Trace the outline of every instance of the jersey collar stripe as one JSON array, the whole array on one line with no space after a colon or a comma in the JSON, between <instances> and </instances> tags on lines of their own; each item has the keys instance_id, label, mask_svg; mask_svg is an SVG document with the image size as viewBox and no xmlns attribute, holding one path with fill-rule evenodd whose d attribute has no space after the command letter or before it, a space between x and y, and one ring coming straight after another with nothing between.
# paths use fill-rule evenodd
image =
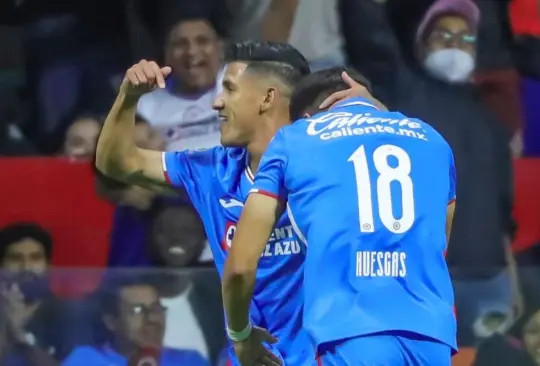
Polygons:
<instances>
[{"instance_id":1,"label":"jersey collar stripe","mask_svg":"<svg viewBox=\"0 0 540 366\"><path fill-rule=\"evenodd\" d=\"M254 176L249 166L247 168L246 166L245 173L248 179L251 183L254 183Z\"/></svg>"},{"instance_id":2,"label":"jersey collar stripe","mask_svg":"<svg viewBox=\"0 0 540 366\"><path fill-rule=\"evenodd\" d=\"M171 180L167 170L166 159L166 152L162 152L161 155L161 157L162 167L165 179L168 183L171 183Z\"/></svg>"},{"instance_id":3,"label":"jersey collar stripe","mask_svg":"<svg viewBox=\"0 0 540 366\"><path fill-rule=\"evenodd\" d=\"M300 241L307 247L308 243L306 238L301 231L296 222L294 218L294 216L290 208L289 204L287 204L286 207L287 213L292 227L294 232L295 232Z\"/></svg>"},{"instance_id":4,"label":"jersey collar stripe","mask_svg":"<svg viewBox=\"0 0 540 366\"><path fill-rule=\"evenodd\" d=\"M379 110L378 109L375 105L366 102L358 101L354 101L347 103L338 105L334 108L341 108L353 106L358 105L369 107Z\"/></svg>"}]
</instances>

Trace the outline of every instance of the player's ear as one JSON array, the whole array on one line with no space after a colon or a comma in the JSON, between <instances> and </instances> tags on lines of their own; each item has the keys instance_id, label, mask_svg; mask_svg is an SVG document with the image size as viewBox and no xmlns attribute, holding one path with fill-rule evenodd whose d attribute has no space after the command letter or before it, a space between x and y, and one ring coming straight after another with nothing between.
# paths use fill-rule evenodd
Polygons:
<instances>
[{"instance_id":1,"label":"player's ear","mask_svg":"<svg viewBox=\"0 0 540 366\"><path fill-rule=\"evenodd\" d=\"M304 112L303 118L310 118L311 116L312 115L306 112L305 114Z\"/></svg>"},{"instance_id":2,"label":"player's ear","mask_svg":"<svg viewBox=\"0 0 540 366\"><path fill-rule=\"evenodd\" d=\"M277 92L275 88L268 88L261 103L260 108L260 112L263 113L269 110L273 104L276 98L276 92Z\"/></svg>"}]
</instances>

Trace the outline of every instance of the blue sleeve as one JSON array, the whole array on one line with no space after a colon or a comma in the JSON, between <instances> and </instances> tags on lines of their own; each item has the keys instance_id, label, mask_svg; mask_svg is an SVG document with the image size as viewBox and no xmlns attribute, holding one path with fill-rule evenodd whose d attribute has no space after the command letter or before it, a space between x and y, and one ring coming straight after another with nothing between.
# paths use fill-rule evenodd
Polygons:
<instances>
[{"instance_id":1,"label":"blue sleeve","mask_svg":"<svg viewBox=\"0 0 540 366\"><path fill-rule=\"evenodd\" d=\"M456 171L454 157L452 152L450 149L450 163L449 180L450 178L449 195L448 202L450 203L456 200Z\"/></svg>"},{"instance_id":2,"label":"blue sleeve","mask_svg":"<svg viewBox=\"0 0 540 366\"><path fill-rule=\"evenodd\" d=\"M217 162L224 151L224 147L214 147L214 148L198 150L188 150L172 152L164 152L162 155L163 170L167 181L174 187L186 190L192 201L194 194L198 196L201 192L206 191L208 187L205 184L213 175Z\"/></svg>"},{"instance_id":3,"label":"blue sleeve","mask_svg":"<svg viewBox=\"0 0 540 366\"><path fill-rule=\"evenodd\" d=\"M277 199L286 200L287 194L285 187L285 172L287 165L287 156L285 146L285 140L282 128L274 137L269 144L260 162L258 171L255 177L254 185L250 192L251 193L257 193L266 195Z\"/></svg>"}]
</instances>

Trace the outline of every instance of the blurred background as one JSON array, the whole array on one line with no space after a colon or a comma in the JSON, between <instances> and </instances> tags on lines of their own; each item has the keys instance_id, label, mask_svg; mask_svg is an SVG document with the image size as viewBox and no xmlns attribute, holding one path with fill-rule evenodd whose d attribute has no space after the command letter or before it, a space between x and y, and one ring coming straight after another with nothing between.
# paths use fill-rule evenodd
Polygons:
<instances>
[{"instance_id":1,"label":"blurred background","mask_svg":"<svg viewBox=\"0 0 540 366\"><path fill-rule=\"evenodd\" d=\"M159 150L211 147L219 143L219 121L210 104L220 89L221 57L223 42L250 39L290 42L309 59L313 71L343 65L354 67L371 79L376 96L391 108L433 124L453 146L458 174L458 202L452 237L447 256L454 283L461 352L454 359L455 365L540 366L540 0L185 0L3 0L0 5L0 363L5 366L90 365L142 365L145 357L161 358L161 365L227 365L219 282L198 216L186 198L168 199L103 177L92 168L97 137L126 69L143 58L173 67L166 89L147 94L139 101L135 136L138 146Z\"/></svg>"}]
</instances>

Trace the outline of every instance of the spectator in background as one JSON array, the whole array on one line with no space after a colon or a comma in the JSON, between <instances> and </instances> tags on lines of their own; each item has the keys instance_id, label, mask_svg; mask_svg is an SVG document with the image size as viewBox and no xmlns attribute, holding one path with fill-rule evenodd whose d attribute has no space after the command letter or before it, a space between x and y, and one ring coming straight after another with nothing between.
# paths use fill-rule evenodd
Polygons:
<instances>
[{"instance_id":1,"label":"spectator in background","mask_svg":"<svg viewBox=\"0 0 540 366\"><path fill-rule=\"evenodd\" d=\"M87 346L76 347L61 365L66 366L79 366L83 365L102 366L125 366L128 362L140 365L140 357L155 357L160 366L188 365L193 366L207 366L208 364L197 351L185 350L163 347L163 338L166 322L167 309L163 306L159 298L157 289L148 279L132 278L124 278L118 279L110 278L105 281L101 301L102 320L110 334L110 342L97 347Z\"/></svg>"},{"instance_id":2,"label":"spectator in background","mask_svg":"<svg viewBox=\"0 0 540 366\"><path fill-rule=\"evenodd\" d=\"M167 150L179 150L189 148L202 148L211 147L219 144L219 126L220 122L216 112L212 108L212 103L215 97L219 93L221 80L218 75L221 68L221 35L216 26L203 16L195 15L176 21L168 31L165 41L165 63L172 67L172 74L168 81L167 89L158 89L141 97L138 104L138 114L148 121L153 127L159 131L165 140Z\"/></svg>"},{"instance_id":3,"label":"spectator in background","mask_svg":"<svg viewBox=\"0 0 540 366\"><path fill-rule=\"evenodd\" d=\"M478 348L473 366L513 365L518 366L540 366L540 310L535 306L531 306L531 310L523 314L522 318L512 326L509 332L501 334L495 334L484 341Z\"/></svg>"},{"instance_id":4,"label":"spectator in background","mask_svg":"<svg viewBox=\"0 0 540 366\"><path fill-rule=\"evenodd\" d=\"M499 329L506 324L511 324L513 317L521 311L522 303L517 280L517 274L510 246L513 229L512 211L513 203L512 163L509 148L509 137L499 121L483 103L476 88L471 82L476 63L476 34L480 15L477 6L471 0L439 0L433 3L415 30L407 39L415 47L400 46L388 20L385 2L366 0L341 0L341 11L351 64L371 78L376 94L391 108L422 119L437 129L451 145L455 156L457 175L457 207L447 257L454 278L460 345L471 345L479 340L472 327L480 319L496 314L493 318L500 319L499 313L510 319L501 322ZM395 30L404 34L402 29Z\"/></svg>"},{"instance_id":5,"label":"spectator in background","mask_svg":"<svg viewBox=\"0 0 540 366\"><path fill-rule=\"evenodd\" d=\"M95 155L97 141L102 125L101 119L93 115L78 115L67 128L64 139L62 149L62 155L74 161L91 161Z\"/></svg>"},{"instance_id":6,"label":"spectator in background","mask_svg":"<svg viewBox=\"0 0 540 366\"><path fill-rule=\"evenodd\" d=\"M167 323L171 325L166 328L164 343L168 347L196 350L204 356L214 361L222 347L225 338L222 325L223 321L219 279L215 272L191 270L186 269L197 265L201 255L206 245L206 240L203 226L196 212L190 205L180 204L176 201L160 201L153 208L151 212L152 222L149 243L154 265L158 266L164 270L160 282L160 292L164 305L169 309L167 315Z\"/></svg>"},{"instance_id":7,"label":"spectator in background","mask_svg":"<svg viewBox=\"0 0 540 366\"><path fill-rule=\"evenodd\" d=\"M15 156L36 155L37 151L26 137L22 129L23 126L27 120L28 110L29 108L24 97L24 91L12 92L0 91L0 155L5 156Z\"/></svg>"},{"instance_id":8,"label":"spectator in background","mask_svg":"<svg viewBox=\"0 0 540 366\"><path fill-rule=\"evenodd\" d=\"M56 360L67 354L71 348L73 339L67 332L69 321L68 314L64 313L62 303L55 298L50 291L47 276L53 247L53 243L50 235L46 230L36 224L26 223L18 223L6 227L0 230L0 260L2 275L0 280L2 312L0 316L6 320L7 341L10 346L7 354L0 362L4 366L19 365L40 366L57 365Z\"/></svg>"},{"instance_id":9,"label":"spectator in background","mask_svg":"<svg viewBox=\"0 0 540 366\"><path fill-rule=\"evenodd\" d=\"M266 41L284 42L289 43L299 50L308 60L312 71L345 65L344 41L341 32L340 20L337 9L338 0L227 0L230 12L235 15L232 33L232 38L236 40L255 39Z\"/></svg>"},{"instance_id":10,"label":"spectator in background","mask_svg":"<svg viewBox=\"0 0 540 366\"><path fill-rule=\"evenodd\" d=\"M142 117L138 115L135 120L135 130L134 135L135 142L137 146L143 148L157 151L161 151L165 150L166 146L165 142L162 136Z\"/></svg>"}]
</instances>

